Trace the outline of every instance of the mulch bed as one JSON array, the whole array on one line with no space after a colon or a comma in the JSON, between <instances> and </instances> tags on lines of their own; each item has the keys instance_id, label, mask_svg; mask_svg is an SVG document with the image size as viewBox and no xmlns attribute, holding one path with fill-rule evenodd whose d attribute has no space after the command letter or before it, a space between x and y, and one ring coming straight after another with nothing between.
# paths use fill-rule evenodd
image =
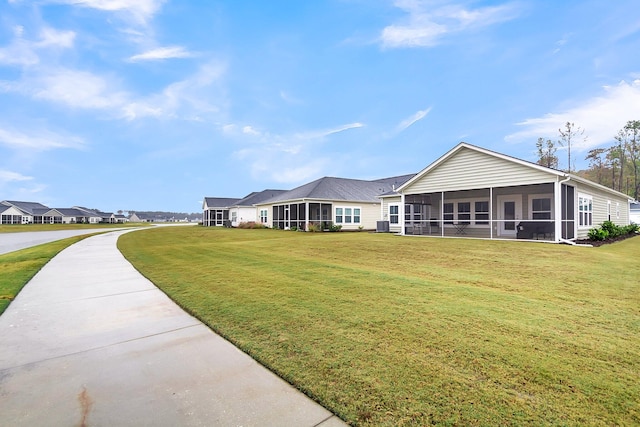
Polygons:
<instances>
[{"instance_id":1,"label":"mulch bed","mask_svg":"<svg viewBox=\"0 0 640 427\"><path fill-rule=\"evenodd\" d=\"M628 234L622 235L617 237L601 241L595 241L588 239L576 240L576 244L582 244L591 245L595 247L599 247L600 246L617 242L630 238L638 236L638 234Z\"/></svg>"}]
</instances>

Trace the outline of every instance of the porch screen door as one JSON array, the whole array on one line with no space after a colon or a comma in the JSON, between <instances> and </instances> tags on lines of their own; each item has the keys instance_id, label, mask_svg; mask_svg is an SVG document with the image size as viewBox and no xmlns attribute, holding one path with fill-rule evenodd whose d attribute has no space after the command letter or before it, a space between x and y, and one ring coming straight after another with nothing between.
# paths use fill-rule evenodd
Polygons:
<instances>
[{"instance_id":1,"label":"porch screen door","mask_svg":"<svg viewBox=\"0 0 640 427\"><path fill-rule=\"evenodd\" d=\"M499 235L507 237L507 236L514 237L517 235L517 231L516 226L522 216L521 209L521 201L518 197L508 196L498 197L499 205Z\"/></svg>"}]
</instances>

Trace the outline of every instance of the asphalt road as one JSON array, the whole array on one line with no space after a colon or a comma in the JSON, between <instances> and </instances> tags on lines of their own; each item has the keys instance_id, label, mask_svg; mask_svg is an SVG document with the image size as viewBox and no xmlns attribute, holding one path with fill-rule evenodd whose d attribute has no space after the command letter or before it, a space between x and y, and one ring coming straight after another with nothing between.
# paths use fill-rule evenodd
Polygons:
<instances>
[{"instance_id":1,"label":"asphalt road","mask_svg":"<svg viewBox=\"0 0 640 427\"><path fill-rule=\"evenodd\" d=\"M42 244L80 235L91 234L97 232L113 231L114 229L97 228L95 229L69 230L43 231L8 233L0 233L0 255Z\"/></svg>"}]
</instances>

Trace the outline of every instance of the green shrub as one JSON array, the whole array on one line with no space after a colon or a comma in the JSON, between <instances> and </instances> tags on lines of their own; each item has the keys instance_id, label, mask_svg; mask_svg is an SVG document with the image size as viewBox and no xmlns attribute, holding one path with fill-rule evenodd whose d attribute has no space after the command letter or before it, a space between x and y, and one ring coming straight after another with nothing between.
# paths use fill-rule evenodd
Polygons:
<instances>
[{"instance_id":1,"label":"green shrub","mask_svg":"<svg viewBox=\"0 0 640 427\"><path fill-rule=\"evenodd\" d=\"M589 230L588 234L588 238L593 241L601 241L606 240L609 236L608 232L603 229L599 228L594 228Z\"/></svg>"},{"instance_id":2,"label":"green shrub","mask_svg":"<svg viewBox=\"0 0 640 427\"><path fill-rule=\"evenodd\" d=\"M342 229L342 225L330 224L328 229L332 232L337 232L341 230Z\"/></svg>"},{"instance_id":3,"label":"green shrub","mask_svg":"<svg viewBox=\"0 0 640 427\"><path fill-rule=\"evenodd\" d=\"M309 223L308 230L310 232L317 232L321 231L321 227L320 224L316 223Z\"/></svg>"},{"instance_id":4,"label":"green shrub","mask_svg":"<svg viewBox=\"0 0 640 427\"><path fill-rule=\"evenodd\" d=\"M238 228L245 229L260 229L267 228L261 223L257 223L253 221L249 221L251 222L241 222L238 226Z\"/></svg>"}]
</instances>

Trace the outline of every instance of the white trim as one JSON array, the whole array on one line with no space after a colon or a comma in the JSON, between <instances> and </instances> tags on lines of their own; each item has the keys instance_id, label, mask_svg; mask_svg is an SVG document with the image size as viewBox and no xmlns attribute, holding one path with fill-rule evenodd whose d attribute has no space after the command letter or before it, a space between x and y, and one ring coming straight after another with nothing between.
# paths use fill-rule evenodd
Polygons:
<instances>
[{"instance_id":1,"label":"white trim","mask_svg":"<svg viewBox=\"0 0 640 427\"><path fill-rule=\"evenodd\" d=\"M335 217L334 223L338 225L348 226L351 225L358 225L362 223L362 206L346 205L339 206L338 204L333 207L334 219ZM338 208L343 210L342 216L342 221L338 222L338 216L337 212ZM349 217L353 220L350 222L346 222L346 217ZM350 215L347 215L347 209L350 209L351 211ZM357 216L355 210L360 210ZM356 215L359 219L359 221L355 221Z\"/></svg>"}]
</instances>

